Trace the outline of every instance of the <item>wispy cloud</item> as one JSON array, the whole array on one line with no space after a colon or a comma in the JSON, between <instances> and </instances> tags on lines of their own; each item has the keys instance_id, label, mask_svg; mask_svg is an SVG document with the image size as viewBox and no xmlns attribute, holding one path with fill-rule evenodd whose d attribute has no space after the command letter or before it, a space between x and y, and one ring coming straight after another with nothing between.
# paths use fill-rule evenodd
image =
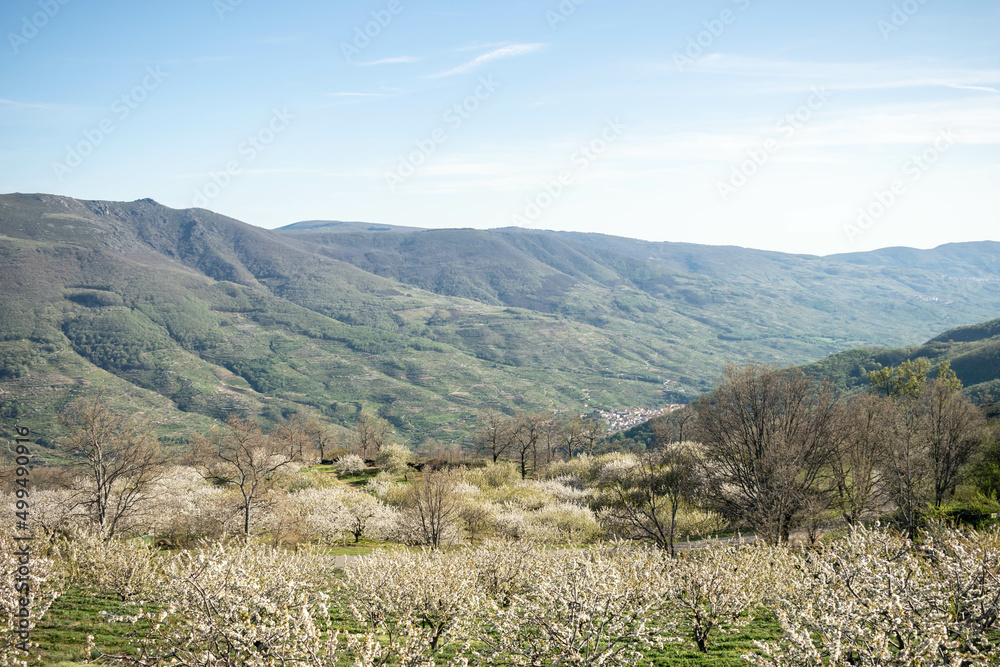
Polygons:
<instances>
[{"instance_id":1,"label":"wispy cloud","mask_svg":"<svg viewBox=\"0 0 1000 667\"><path fill-rule=\"evenodd\" d=\"M487 42L485 43L475 43L459 47L452 49L453 52L461 53L462 52L477 51L502 47L509 45L509 42Z\"/></svg>"},{"instance_id":2,"label":"wispy cloud","mask_svg":"<svg viewBox=\"0 0 1000 667\"><path fill-rule=\"evenodd\" d=\"M433 78L441 78L463 74L474 71L486 64L495 60L518 57L540 51L548 45L542 43L530 43L526 44L514 44L495 49L479 56L455 68L433 75Z\"/></svg>"},{"instance_id":3,"label":"wispy cloud","mask_svg":"<svg viewBox=\"0 0 1000 667\"><path fill-rule=\"evenodd\" d=\"M389 97L389 95L380 93L371 93L349 92L326 93L327 97L350 98L382 98Z\"/></svg>"},{"instance_id":4,"label":"wispy cloud","mask_svg":"<svg viewBox=\"0 0 1000 667\"><path fill-rule=\"evenodd\" d=\"M942 87L995 93L1000 91L988 84L1000 84L1000 70L946 65L935 61L906 59L850 62L811 62L776 60L725 54L711 54L695 62L688 71L706 74L733 75L756 78L752 85L759 88L761 79L771 78L776 87L767 86L763 93L786 89L788 84L796 80L800 82L821 81L836 90L875 90ZM667 69L672 69L673 65L663 65Z\"/></svg>"},{"instance_id":5,"label":"wispy cloud","mask_svg":"<svg viewBox=\"0 0 1000 667\"><path fill-rule=\"evenodd\" d=\"M972 90L995 93L1000 93L1000 89L990 87L982 86L961 85L955 84L949 84L948 87L965 90Z\"/></svg>"},{"instance_id":6,"label":"wispy cloud","mask_svg":"<svg viewBox=\"0 0 1000 667\"><path fill-rule=\"evenodd\" d=\"M54 108L48 105L18 102L13 100L4 99L0 99L0 105L12 106L18 108L50 110Z\"/></svg>"},{"instance_id":7,"label":"wispy cloud","mask_svg":"<svg viewBox=\"0 0 1000 667\"><path fill-rule=\"evenodd\" d=\"M410 64L418 62L419 58L412 56L401 56L397 57L388 58L367 62L358 63L359 65L366 66L372 66L394 64Z\"/></svg>"}]
</instances>

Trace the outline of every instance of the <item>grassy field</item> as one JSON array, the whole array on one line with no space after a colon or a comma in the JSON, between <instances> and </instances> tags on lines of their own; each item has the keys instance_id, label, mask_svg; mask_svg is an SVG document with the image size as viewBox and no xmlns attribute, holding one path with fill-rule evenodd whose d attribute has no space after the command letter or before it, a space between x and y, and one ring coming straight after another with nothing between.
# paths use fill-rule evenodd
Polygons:
<instances>
[{"instance_id":1,"label":"grassy field","mask_svg":"<svg viewBox=\"0 0 1000 667\"><path fill-rule=\"evenodd\" d=\"M127 644L126 636L131 627L124 624L119 625L106 622L101 613L119 614L129 610L113 596L100 596L78 590L71 590L54 603L43 620L35 630L33 640L38 642L42 665L68 665L83 664L88 635L94 636L97 647L103 651L112 653L124 650Z\"/></svg>"}]
</instances>

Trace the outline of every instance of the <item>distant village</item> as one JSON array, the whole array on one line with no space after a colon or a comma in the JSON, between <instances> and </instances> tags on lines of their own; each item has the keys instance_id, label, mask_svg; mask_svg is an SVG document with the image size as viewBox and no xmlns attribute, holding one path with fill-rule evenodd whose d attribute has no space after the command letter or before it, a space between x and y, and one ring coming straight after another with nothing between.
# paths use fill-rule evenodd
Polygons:
<instances>
[{"instance_id":1,"label":"distant village","mask_svg":"<svg viewBox=\"0 0 1000 667\"><path fill-rule=\"evenodd\" d=\"M671 404L665 407L658 409L635 408L610 411L598 411L600 417L608 423L608 432L613 433L624 431L657 417L671 413L684 407L682 404Z\"/></svg>"}]
</instances>

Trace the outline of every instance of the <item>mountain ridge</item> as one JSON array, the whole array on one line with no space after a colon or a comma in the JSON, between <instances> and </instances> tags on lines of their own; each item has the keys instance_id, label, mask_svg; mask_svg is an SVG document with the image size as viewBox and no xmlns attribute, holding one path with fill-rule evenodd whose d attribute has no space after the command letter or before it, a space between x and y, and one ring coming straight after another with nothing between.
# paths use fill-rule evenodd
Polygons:
<instances>
[{"instance_id":1,"label":"mountain ridge","mask_svg":"<svg viewBox=\"0 0 1000 667\"><path fill-rule=\"evenodd\" d=\"M861 263L732 247L661 244L605 235L529 230L431 230L351 223L345 228L317 226L268 231L204 209L171 209L146 198L132 202L86 201L52 195L0 195L0 289L0 416L34 413L48 419L90 385L104 383L133 408L151 412L168 433L203 427L226 414L257 414L273 420L298 410L312 412L346 428L365 406L390 420L408 440L461 438L481 408L585 412L595 408L650 407L686 400L709 388L726 361L798 364L861 345L910 345L957 326L997 315L1000 279L980 260L989 250L972 248L968 264L954 248L926 263L976 280L958 280L924 269Z\"/></svg>"}]
</instances>

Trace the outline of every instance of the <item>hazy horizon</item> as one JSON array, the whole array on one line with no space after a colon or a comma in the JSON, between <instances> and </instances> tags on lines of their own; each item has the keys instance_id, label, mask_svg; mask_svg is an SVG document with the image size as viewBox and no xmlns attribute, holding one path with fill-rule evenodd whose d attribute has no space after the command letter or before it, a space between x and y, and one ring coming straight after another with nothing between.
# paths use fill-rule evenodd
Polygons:
<instances>
[{"instance_id":1,"label":"hazy horizon","mask_svg":"<svg viewBox=\"0 0 1000 667\"><path fill-rule=\"evenodd\" d=\"M716 243L689 241L660 241L638 236L631 236L609 231L587 231L551 229L543 227L517 227L513 225L490 227L447 226L429 227L410 225L402 225L374 220L340 220L329 218L321 218L305 220L298 220L269 227L264 227L209 208L205 210L221 215L226 215L251 226L268 231L274 231L304 223L324 223L366 225L410 229L417 231L437 231L471 229L478 229L482 231L500 230L510 228L550 232L575 232L591 234L599 234L653 243L686 243L711 247L735 247L752 250L822 257L827 257L846 253L841 251L829 253L814 253L787 251L721 242ZM848 252L868 252L901 248L919 250L933 250L942 246L966 243L1000 243L994 238L983 238L978 240L960 241L953 241L921 247L914 245L898 245L878 247L860 251L845 251ZM127 203L150 199L161 205L168 206L150 197L142 197L129 201L74 198L80 201L103 201L119 203ZM68 196L55 193L42 193L13 192L0 194L0 196L14 195L35 196Z\"/></svg>"}]
</instances>

